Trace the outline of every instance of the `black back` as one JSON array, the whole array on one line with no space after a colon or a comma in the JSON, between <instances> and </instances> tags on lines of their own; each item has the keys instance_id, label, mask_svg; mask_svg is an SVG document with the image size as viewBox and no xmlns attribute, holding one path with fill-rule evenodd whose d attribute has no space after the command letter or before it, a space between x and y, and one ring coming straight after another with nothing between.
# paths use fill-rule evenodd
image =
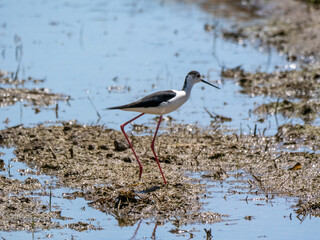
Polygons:
<instances>
[{"instance_id":1,"label":"black back","mask_svg":"<svg viewBox=\"0 0 320 240\"><path fill-rule=\"evenodd\" d=\"M128 104L120 106L108 108L109 109L120 109L133 108L137 108L144 107L142 108L156 107L160 105L161 103L166 102L176 96L176 94L175 92L171 90L166 90L168 91L162 91L151 94L135 102Z\"/></svg>"}]
</instances>

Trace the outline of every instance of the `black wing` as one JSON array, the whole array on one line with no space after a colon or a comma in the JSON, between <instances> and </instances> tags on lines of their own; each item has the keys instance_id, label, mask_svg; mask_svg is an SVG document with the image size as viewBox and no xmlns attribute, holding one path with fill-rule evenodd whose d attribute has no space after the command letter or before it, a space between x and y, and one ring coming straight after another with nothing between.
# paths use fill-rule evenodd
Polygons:
<instances>
[{"instance_id":1,"label":"black wing","mask_svg":"<svg viewBox=\"0 0 320 240\"><path fill-rule=\"evenodd\" d=\"M137 108L144 107L142 108L156 107L160 105L160 104L169 100L175 97L176 95L176 93L175 92L171 90L166 90L168 91L162 91L151 94L135 102L128 104L120 106L112 107L106 109L120 109L133 108Z\"/></svg>"}]
</instances>

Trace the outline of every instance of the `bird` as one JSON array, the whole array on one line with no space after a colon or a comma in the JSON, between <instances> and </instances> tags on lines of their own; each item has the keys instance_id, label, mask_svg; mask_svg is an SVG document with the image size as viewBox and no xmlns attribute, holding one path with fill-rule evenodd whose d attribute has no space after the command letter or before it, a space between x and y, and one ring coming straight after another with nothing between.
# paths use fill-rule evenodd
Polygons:
<instances>
[{"instance_id":1,"label":"bird","mask_svg":"<svg viewBox=\"0 0 320 240\"><path fill-rule=\"evenodd\" d=\"M202 79L201 74L197 71L191 71L186 75L182 90L169 90L156 92L146 96L141 99L131 103L119 106L111 107L105 109L112 110L118 110L139 112L140 114L132 119L120 125L120 128L126 139L139 165L139 181L142 175L143 167L124 129L126 125L130 123L139 118L145 114L159 115L159 119L151 145L151 149L153 153L163 179L164 183L167 184L167 182L160 165L160 163L155 151L154 145L161 121L162 121L162 116L176 110L188 100L190 96L193 85L197 83L202 82L207 84L220 90L220 88Z\"/></svg>"}]
</instances>

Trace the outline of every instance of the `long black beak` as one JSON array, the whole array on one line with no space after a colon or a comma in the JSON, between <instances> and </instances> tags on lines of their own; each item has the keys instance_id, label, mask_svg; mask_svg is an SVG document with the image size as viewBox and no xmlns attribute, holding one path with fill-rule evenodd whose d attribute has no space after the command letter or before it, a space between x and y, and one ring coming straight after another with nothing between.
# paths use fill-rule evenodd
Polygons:
<instances>
[{"instance_id":1,"label":"long black beak","mask_svg":"<svg viewBox=\"0 0 320 240\"><path fill-rule=\"evenodd\" d=\"M201 80L201 81L209 85L218 89L220 89L220 88L202 79Z\"/></svg>"}]
</instances>

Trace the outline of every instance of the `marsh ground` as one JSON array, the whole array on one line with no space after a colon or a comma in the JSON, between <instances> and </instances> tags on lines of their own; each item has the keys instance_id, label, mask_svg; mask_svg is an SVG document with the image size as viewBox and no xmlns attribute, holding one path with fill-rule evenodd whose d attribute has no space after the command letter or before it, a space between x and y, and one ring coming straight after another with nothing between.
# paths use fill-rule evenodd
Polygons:
<instances>
[{"instance_id":1,"label":"marsh ground","mask_svg":"<svg viewBox=\"0 0 320 240\"><path fill-rule=\"evenodd\" d=\"M49 124L41 123L34 126L10 125L10 119L4 116L6 127L0 131L0 144L2 148L14 148L15 159L10 163L3 160L6 156L1 153L1 204L0 229L4 231L59 229L67 228L79 231L101 230L99 225L90 221L78 221L71 216L64 216L59 209L51 209L51 205L43 202L39 196L51 197L51 188L68 189L62 196L66 199L84 199L88 206L113 216L120 226L140 226L141 219L153 219L158 227L169 222L179 230L184 224L215 223L229 220L230 216L224 212L204 210L205 201L209 197L208 186L213 182L236 183L237 187L232 186L225 193L226 200L234 195L263 197L264 202L272 201L276 197L291 197L297 200L292 204L294 215L302 221L307 217L319 217L320 213L319 110L320 87L319 46L319 8L297 1L261 1L230 4L230 1L204 1L199 5L210 13L220 12L224 18L229 17L221 11L226 7L217 8L212 6L225 6L229 9L236 9L239 15L231 16L240 22L225 29L213 24L204 25L205 31L220 34L224 39L247 44L254 39L261 46L274 46L288 58L289 65L294 64L294 69L275 69L267 72L259 70L251 71L238 67L221 67L221 79L239 85L241 94L253 97L259 96L272 98L268 103L259 102L251 112L257 118L248 134L240 130L231 130L225 123L235 120L206 110L211 122L206 128L172 122L167 118L159 136L156 145L162 167L169 184L164 185L149 147L153 128L148 125L133 125L127 128L136 150L142 161L144 168L142 179L138 182L138 166L121 133L98 124L84 124L77 121L58 121ZM0 89L2 107L15 105L22 101L37 114L46 108L58 118L59 104L64 101L72 104L72 97L67 93L52 93L44 88L27 88L45 82L32 78L20 79L17 72L1 72L1 84L8 87ZM23 180L10 178L10 164L24 162L32 171L21 170L20 174L27 177ZM273 134L266 134L267 129L257 127L261 123L268 122L270 118L275 119L276 126ZM38 175L54 176L54 184L37 180ZM248 196L245 201L256 201ZM251 221L253 217L248 215L245 219ZM113 118L108 111L106 118ZM209 229L205 236L210 239Z\"/></svg>"}]
</instances>

